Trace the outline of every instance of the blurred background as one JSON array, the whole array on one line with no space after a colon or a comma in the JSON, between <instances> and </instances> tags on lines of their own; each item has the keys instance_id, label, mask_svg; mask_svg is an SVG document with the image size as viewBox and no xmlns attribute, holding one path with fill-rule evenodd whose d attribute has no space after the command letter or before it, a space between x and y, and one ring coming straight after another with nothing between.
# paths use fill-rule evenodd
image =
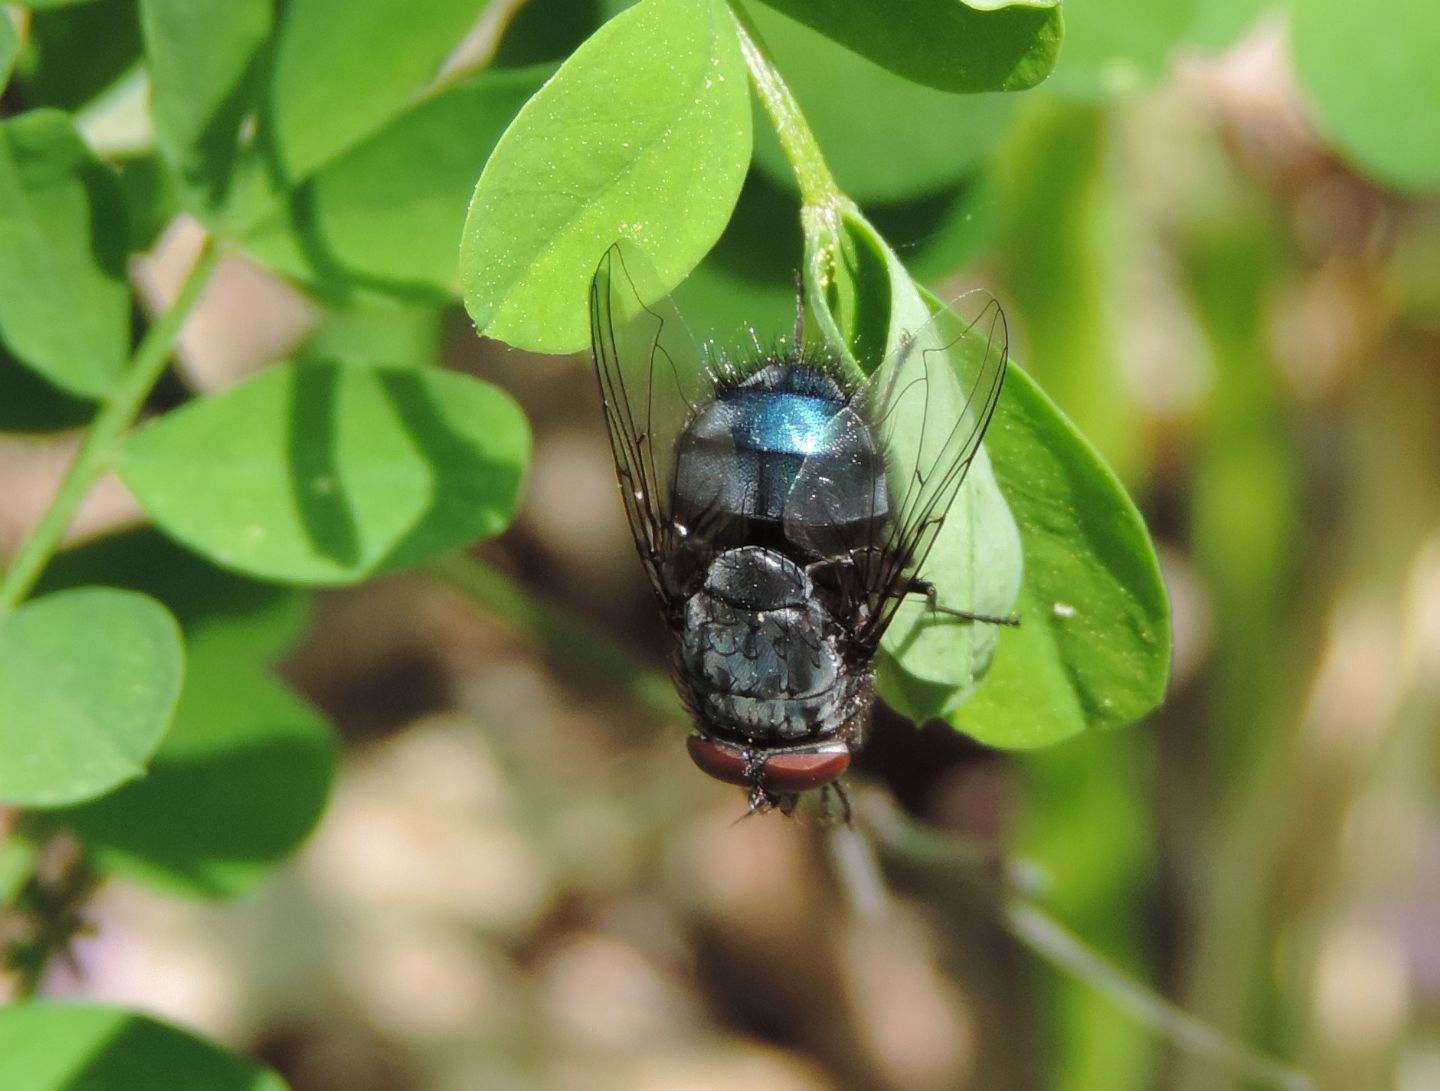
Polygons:
<instances>
[{"instance_id":1,"label":"blurred background","mask_svg":"<svg viewBox=\"0 0 1440 1091\"><path fill-rule=\"evenodd\" d=\"M80 943L81 980L57 966L44 992L133 1002L256 1053L302 1091L981 1089L1206 1091L1284 1085L1215 1049L1186 1049L1124 1009L1138 997L1112 967L1225 1035L1309 1072L1323 1089L1440 1088L1440 820L1436 737L1440 684L1440 200L1328 124L1323 93L1297 76L1296 25L1255 2L1144 5L1133 18L1076 0L1059 70L1037 91L967 100L919 91L906 126L862 115L867 73L806 44L804 29L759 10L756 16L845 186L906 259L947 296L984 282L1006 305L1014 353L1108 458L1137 500L1158 543L1174 607L1175 669L1167 703L1144 724L1030 753L991 753L938 724L920 728L882 713L851 794L884 876L878 888L850 838L809 818L742 817L744 797L691 767L664 680L663 634L623 522L586 360L530 357L476 338L457 307L435 333L447 362L501 384L521 401L536 429L535 463L518 525L482 551L494 579L461 589L433 575L403 575L316 597L307 631L281 670L341 731L343 762L330 806L312 840L260 891L228 905L173 901L115 882L93 904L100 935ZM398 338L428 322L399 310L326 316L270 275L238 258L224 267L186 341L184 381L213 390L310 336ZM777 150L762 143L734 224L716 253L676 295L699 328L788 329L801 239ZM562 56L587 28L539 2L518 8L501 43L500 64ZM160 293L187 240L172 230L144 275ZM125 522L129 503L118 493L89 507L90 527ZM29 519L19 484L4 527L9 545ZM1016 898L1071 930L1048 931Z\"/></svg>"}]
</instances>

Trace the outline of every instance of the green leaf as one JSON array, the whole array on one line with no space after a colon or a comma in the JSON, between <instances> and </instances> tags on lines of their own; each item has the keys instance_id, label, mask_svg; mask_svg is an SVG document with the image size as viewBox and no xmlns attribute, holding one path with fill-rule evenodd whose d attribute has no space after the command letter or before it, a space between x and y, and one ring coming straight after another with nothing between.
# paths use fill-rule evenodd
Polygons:
<instances>
[{"instance_id":1,"label":"green leaf","mask_svg":"<svg viewBox=\"0 0 1440 1091\"><path fill-rule=\"evenodd\" d=\"M88 2L36 10L30 18L24 59L21 65L19 80L23 87L23 100L29 107L50 106L77 113L140 62L141 49L136 0L92 0Z\"/></svg>"},{"instance_id":2,"label":"green leaf","mask_svg":"<svg viewBox=\"0 0 1440 1091\"><path fill-rule=\"evenodd\" d=\"M253 113L259 89L263 50L271 31L273 0L140 0L141 26L152 83L152 111L158 147L175 169L189 208L214 224L230 195L232 175L241 151L241 124Z\"/></svg>"},{"instance_id":3,"label":"green leaf","mask_svg":"<svg viewBox=\"0 0 1440 1091\"><path fill-rule=\"evenodd\" d=\"M74 830L104 870L169 893L192 897L236 897L256 886L309 834L323 813L336 761L336 740L324 718L260 669L239 667L223 653L225 633L213 639L202 634L191 640L185 689L171 731L151 763L145 778L92 802L51 814L50 821Z\"/></svg>"},{"instance_id":4,"label":"green leaf","mask_svg":"<svg viewBox=\"0 0 1440 1091\"><path fill-rule=\"evenodd\" d=\"M271 368L232 390L191 403L135 434L122 453L119 472L146 510L168 534L225 567L271 579L304 583L352 583L380 571L407 566L505 528L514 512L530 445L527 421L509 397L491 385L454 373L395 367L343 367L321 362Z\"/></svg>"},{"instance_id":5,"label":"green leaf","mask_svg":"<svg viewBox=\"0 0 1440 1091\"><path fill-rule=\"evenodd\" d=\"M269 144L280 176L286 186L295 185L332 158L350 148L400 113L432 80L486 5L470 0L288 0L277 32L273 68L269 85L261 139ZM456 129L450 139L463 144L470 134Z\"/></svg>"},{"instance_id":6,"label":"green leaf","mask_svg":"<svg viewBox=\"0 0 1440 1091\"><path fill-rule=\"evenodd\" d=\"M0 89L3 89L8 82L15 59L18 53L19 39L13 24L7 16L0 15Z\"/></svg>"},{"instance_id":7,"label":"green leaf","mask_svg":"<svg viewBox=\"0 0 1440 1091\"><path fill-rule=\"evenodd\" d=\"M0 1086L18 1091L160 1091L286 1091L286 1085L276 1074L193 1034L145 1015L97 1005L29 1002L0 1009Z\"/></svg>"},{"instance_id":8,"label":"green leaf","mask_svg":"<svg viewBox=\"0 0 1440 1091\"><path fill-rule=\"evenodd\" d=\"M67 394L22 364L0 343L0 414L0 432L43 433L83 426L93 418L95 409L93 402Z\"/></svg>"},{"instance_id":9,"label":"green leaf","mask_svg":"<svg viewBox=\"0 0 1440 1091\"><path fill-rule=\"evenodd\" d=\"M755 22L788 86L795 95L842 191L859 202L894 202L941 190L974 171L1004 134L1020 100L1009 95L960 95L939 91L902 78L805 25L763 8L755 9ZM794 173L770 125L761 125L756 138L756 161L772 179L794 188Z\"/></svg>"},{"instance_id":10,"label":"green leaf","mask_svg":"<svg viewBox=\"0 0 1440 1091\"><path fill-rule=\"evenodd\" d=\"M950 720L987 745L1016 748L1045 746L1089 729L1123 726L1141 718L1161 703L1168 678L1171 646L1169 606L1153 547L1141 517L1112 472L1026 374L1013 364L987 442L1000 485L1018 522L1025 552L1024 579L1017 607L1022 625L1003 632L984 686Z\"/></svg>"},{"instance_id":11,"label":"green leaf","mask_svg":"<svg viewBox=\"0 0 1440 1091\"><path fill-rule=\"evenodd\" d=\"M188 645L193 638L203 638L207 647L236 665L249 669L267 667L298 640L307 622L309 595L294 589L254 581L224 571L168 540L152 527L113 535L63 552L53 559L39 584L38 593L48 593L93 584L125 588L157 599L171 612L187 639L187 688L195 650Z\"/></svg>"},{"instance_id":12,"label":"green leaf","mask_svg":"<svg viewBox=\"0 0 1440 1091\"><path fill-rule=\"evenodd\" d=\"M142 774L169 725L181 687L184 651L176 621L160 603L134 592L92 586L37 598L0 619L0 755L0 801L17 806L50 807L90 799Z\"/></svg>"},{"instance_id":13,"label":"green leaf","mask_svg":"<svg viewBox=\"0 0 1440 1091\"><path fill-rule=\"evenodd\" d=\"M234 897L257 884L309 833L323 811L335 761L335 739L324 720L269 675L271 662L294 642L305 624L308 595L224 572L148 530L108 538L60 556L46 573L45 586L100 580L152 594L171 609L184 630L187 644L186 680L172 726L142 778L92 802L46 813L46 823L76 832L104 870L170 893L194 897Z\"/></svg>"},{"instance_id":14,"label":"green leaf","mask_svg":"<svg viewBox=\"0 0 1440 1091\"><path fill-rule=\"evenodd\" d=\"M254 256L289 275L339 294L356 287L391 296L453 298L459 294L457 244L464 226L466 203L489 153L512 118L554 68L483 72L456 84L404 114L314 175L299 189L280 216L249 232L243 242Z\"/></svg>"},{"instance_id":15,"label":"green leaf","mask_svg":"<svg viewBox=\"0 0 1440 1091\"><path fill-rule=\"evenodd\" d=\"M16 358L68 392L89 397L103 396L122 372L129 354L130 305L125 273L128 233L120 188L114 173L91 155L67 114L43 108L0 123L0 338Z\"/></svg>"},{"instance_id":16,"label":"green leaf","mask_svg":"<svg viewBox=\"0 0 1440 1091\"><path fill-rule=\"evenodd\" d=\"M530 350L557 353L576 351L589 344L585 298L600 255L619 238L633 241L651 259L667 291L693 269L722 233L740 191L751 154L751 116L746 72L729 14L717 0L643 0L599 29L528 103L505 133L481 176L467 218L461 250L461 273L466 307L480 332Z\"/></svg>"},{"instance_id":17,"label":"green leaf","mask_svg":"<svg viewBox=\"0 0 1440 1091\"><path fill-rule=\"evenodd\" d=\"M602 9L601 0L528 0L514 12L507 25L490 63L492 67L522 67L545 62L559 62L576 50L582 43L608 16Z\"/></svg>"},{"instance_id":18,"label":"green leaf","mask_svg":"<svg viewBox=\"0 0 1440 1091\"><path fill-rule=\"evenodd\" d=\"M1276 0L1194 0L1194 12L1185 37L1186 42L1212 52L1217 52L1229 47L1254 25L1263 10L1273 4Z\"/></svg>"},{"instance_id":19,"label":"green leaf","mask_svg":"<svg viewBox=\"0 0 1440 1091\"><path fill-rule=\"evenodd\" d=\"M982 168L945 190L926 197L891 206L869 206L865 214L883 237L894 240L895 249L904 255L907 267L916 278L928 284L935 284L955 274L980 258L994 243L999 233L1001 221L1000 188L991 172Z\"/></svg>"},{"instance_id":20,"label":"green leaf","mask_svg":"<svg viewBox=\"0 0 1440 1091\"><path fill-rule=\"evenodd\" d=\"M352 365L387 365L405 364L421 367L442 359L443 328L446 317L445 309L435 305L395 303L387 300L359 297L348 307L329 310L321 324L314 330L297 352L297 359L304 361L332 361Z\"/></svg>"},{"instance_id":21,"label":"green leaf","mask_svg":"<svg viewBox=\"0 0 1440 1091\"><path fill-rule=\"evenodd\" d=\"M1440 62L1440 7L1425 0L1383 0L1359 5L1350 0L1295 0L1291 21L1292 53L1299 78L1316 111L1319 126L1344 157L1380 182L1403 190L1424 191L1440 185Z\"/></svg>"},{"instance_id":22,"label":"green leaf","mask_svg":"<svg viewBox=\"0 0 1440 1091\"><path fill-rule=\"evenodd\" d=\"M1166 70L1173 48L1185 38L1193 19L1196 0L1089 0L1065 6L1065 40L1059 63L1045 88L1050 91L1079 98L1100 98L1135 91L1158 80Z\"/></svg>"},{"instance_id":23,"label":"green leaf","mask_svg":"<svg viewBox=\"0 0 1440 1091\"><path fill-rule=\"evenodd\" d=\"M120 161L116 164L131 222L130 247L133 252L144 252L151 249L181 209L180 193L174 173L160 156L151 154Z\"/></svg>"},{"instance_id":24,"label":"green leaf","mask_svg":"<svg viewBox=\"0 0 1440 1091\"><path fill-rule=\"evenodd\" d=\"M765 0L769 4L906 79L950 92L1017 91L1042 82L1054 67L1065 25L1056 0L1016 0L1012 3L963 3L958 0L908 0L902 5L875 3L871 0Z\"/></svg>"}]
</instances>

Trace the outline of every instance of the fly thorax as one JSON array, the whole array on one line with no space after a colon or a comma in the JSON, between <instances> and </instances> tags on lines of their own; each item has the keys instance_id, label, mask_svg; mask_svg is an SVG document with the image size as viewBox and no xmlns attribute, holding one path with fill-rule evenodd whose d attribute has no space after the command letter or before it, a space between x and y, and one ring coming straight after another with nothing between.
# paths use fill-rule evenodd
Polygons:
<instances>
[{"instance_id":1,"label":"fly thorax","mask_svg":"<svg viewBox=\"0 0 1440 1091\"><path fill-rule=\"evenodd\" d=\"M676 443L675 510L678 518L710 539L730 542L751 541L768 525L773 538L821 555L869 544L889 515L883 461L873 434L832 378L817 367L774 363L721 393L695 416Z\"/></svg>"},{"instance_id":2,"label":"fly thorax","mask_svg":"<svg viewBox=\"0 0 1440 1091\"><path fill-rule=\"evenodd\" d=\"M709 568L702 588L687 600L681 636L680 676L694 698L693 705L713 732L761 742L777 742L820 737L837 733L851 712L868 675L847 665L841 649L842 632L818 596L809 575L789 557L764 547L746 546L718 553Z\"/></svg>"}]
</instances>

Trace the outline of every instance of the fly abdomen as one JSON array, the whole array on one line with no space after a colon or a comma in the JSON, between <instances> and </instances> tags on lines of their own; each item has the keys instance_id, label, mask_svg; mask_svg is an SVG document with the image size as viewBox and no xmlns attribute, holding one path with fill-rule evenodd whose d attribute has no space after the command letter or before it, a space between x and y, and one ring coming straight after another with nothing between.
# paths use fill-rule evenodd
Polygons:
<instances>
[{"instance_id":1,"label":"fly abdomen","mask_svg":"<svg viewBox=\"0 0 1440 1091\"><path fill-rule=\"evenodd\" d=\"M710 565L704 586L687 600L681 637L680 674L706 724L717 732L762 743L822 737L836 733L852 713L855 697L866 682L845 664L840 647L841 634L803 569L780 553L755 545L722 552Z\"/></svg>"}]
</instances>

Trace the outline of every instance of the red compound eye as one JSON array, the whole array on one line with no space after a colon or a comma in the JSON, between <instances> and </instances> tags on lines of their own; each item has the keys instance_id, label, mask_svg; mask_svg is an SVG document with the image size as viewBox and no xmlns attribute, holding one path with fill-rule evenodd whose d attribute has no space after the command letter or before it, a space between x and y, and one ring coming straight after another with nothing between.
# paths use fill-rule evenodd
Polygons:
<instances>
[{"instance_id":1,"label":"red compound eye","mask_svg":"<svg viewBox=\"0 0 1440 1091\"><path fill-rule=\"evenodd\" d=\"M851 756L848 746L842 742L828 742L814 749L788 750L768 753L761 747L749 753L732 744L692 734L687 740L687 748L692 759L701 770L721 781L746 787L756 786L751 771L754 763L759 765L759 784L766 790L780 796L816 789L837 780L849 767Z\"/></svg>"},{"instance_id":2,"label":"red compound eye","mask_svg":"<svg viewBox=\"0 0 1440 1091\"><path fill-rule=\"evenodd\" d=\"M687 749L694 763L707 774L724 782L742 786L749 786L750 782L748 777L749 761L741 750L728 744L705 738L698 735L692 735L687 738Z\"/></svg>"},{"instance_id":3,"label":"red compound eye","mask_svg":"<svg viewBox=\"0 0 1440 1091\"><path fill-rule=\"evenodd\" d=\"M818 788L834 782L848 769L851 759L850 751L842 744L820 750L783 752L769 757L763 764L760 783L769 791L779 795L786 795Z\"/></svg>"}]
</instances>

